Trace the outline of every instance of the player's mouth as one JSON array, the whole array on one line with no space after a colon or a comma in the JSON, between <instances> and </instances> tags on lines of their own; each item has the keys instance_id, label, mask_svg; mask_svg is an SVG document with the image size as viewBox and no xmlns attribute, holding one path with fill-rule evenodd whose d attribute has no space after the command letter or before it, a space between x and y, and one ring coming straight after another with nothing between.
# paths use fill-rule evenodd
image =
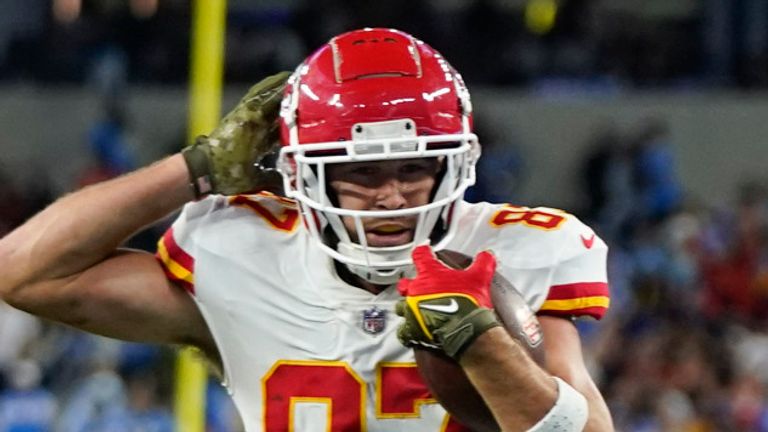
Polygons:
<instances>
[{"instance_id":1,"label":"player's mouth","mask_svg":"<svg viewBox=\"0 0 768 432\"><path fill-rule=\"evenodd\" d=\"M366 239L369 246L378 247L385 247L402 245L410 242L413 238L413 229L401 224L383 224L366 230Z\"/></svg>"}]
</instances>

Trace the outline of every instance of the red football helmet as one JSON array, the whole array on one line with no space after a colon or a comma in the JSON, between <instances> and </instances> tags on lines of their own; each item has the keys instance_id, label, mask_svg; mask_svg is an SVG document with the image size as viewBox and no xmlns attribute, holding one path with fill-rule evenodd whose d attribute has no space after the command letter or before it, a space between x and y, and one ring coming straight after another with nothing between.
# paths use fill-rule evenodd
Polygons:
<instances>
[{"instance_id":1,"label":"red football helmet","mask_svg":"<svg viewBox=\"0 0 768 432\"><path fill-rule=\"evenodd\" d=\"M309 232L319 240L324 251L349 267L352 272L374 283L386 284L396 282L411 264L410 254L414 246L430 240L436 249L444 247L455 232L452 215L455 204L475 179L474 165L481 151L476 136L471 132L472 110L469 94L461 77L436 50L406 33L391 29L362 29L336 36L306 59L289 79L281 108L281 137L283 145L278 164L284 179L286 195L299 201ZM408 209L355 211L337 207L329 195L325 174L327 164L362 161L417 158L438 157L443 167L429 204ZM353 241L341 221L341 216L354 217L358 231L362 230L361 218L382 217L386 218L417 215L417 223L412 243L393 247L369 247L362 232L358 232L359 243Z\"/></svg>"}]
</instances>

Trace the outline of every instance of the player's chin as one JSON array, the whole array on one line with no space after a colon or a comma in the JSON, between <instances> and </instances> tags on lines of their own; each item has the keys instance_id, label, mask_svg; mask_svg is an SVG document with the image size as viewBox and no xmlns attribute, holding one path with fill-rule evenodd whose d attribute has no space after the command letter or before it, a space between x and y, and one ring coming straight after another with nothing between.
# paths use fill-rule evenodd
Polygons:
<instances>
[{"instance_id":1,"label":"player's chin","mask_svg":"<svg viewBox=\"0 0 768 432\"><path fill-rule=\"evenodd\" d=\"M372 247L391 247L403 245L409 243L413 240L413 229L406 229L401 231L389 233L375 232L366 232L366 238L367 244Z\"/></svg>"}]
</instances>

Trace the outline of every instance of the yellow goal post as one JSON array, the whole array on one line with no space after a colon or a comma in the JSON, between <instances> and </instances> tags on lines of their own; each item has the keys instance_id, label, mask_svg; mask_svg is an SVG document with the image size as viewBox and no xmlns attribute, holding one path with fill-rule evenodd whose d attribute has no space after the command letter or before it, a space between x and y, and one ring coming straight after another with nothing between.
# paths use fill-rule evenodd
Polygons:
<instances>
[{"instance_id":1,"label":"yellow goal post","mask_svg":"<svg viewBox=\"0 0 768 432\"><path fill-rule=\"evenodd\" d=\"M215 127L219 120L221 113L224 49L227 5L225 0L194 0L192 4L191 51L189 81L188 143L198 135L207 133ZM176 432L205 432L206 389L208 376L205 366L191 349L184 349L179 352L176 363L174 410L176 422Z\"/></svg>"}]
</instances>

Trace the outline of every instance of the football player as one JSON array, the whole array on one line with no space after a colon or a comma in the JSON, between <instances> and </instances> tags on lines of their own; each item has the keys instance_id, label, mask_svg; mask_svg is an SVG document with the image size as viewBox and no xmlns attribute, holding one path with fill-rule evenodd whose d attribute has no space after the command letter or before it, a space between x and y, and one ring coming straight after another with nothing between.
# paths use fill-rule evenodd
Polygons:
<instances>
[{"instance_id":1,"label":"football player","mask_svg":"<svg viewBox=\"0 0 768 432\"><path fill-rule=\"evenodd\" d=\"M427 345L457 360L487 404L502 430L612 430L610 413L583 363L579 336L572 319L581 316L601 317L607 308L606 245L575 217L559 210L462 201L463 192L472 184L480 147L472 129L472 104L461 77L436 50L406 33L389 29L363 29L336 36L306 59L292 74L281 73L256 84L217 128L180 153L125 176L66 195L0 241L0 290L3 300L20 309L94 333L124 340L196 346L218 366L248 431L464 431L429 394L417 373L412 345ZM543 339L547 360L540 367L505 330L493 313L489 289L495 271L511 281L538 316L541 326L531 328L530 339ZM132 233L184 207L158 244L157 255L119 248ZM467 271L451 269L436 261L434 250L451 250L478 257ZM257 165L278 138L282 145L278 160L279 174ZM281 194L268 193L278 179L282 180Z\"/></svg>"}]
</instances>

